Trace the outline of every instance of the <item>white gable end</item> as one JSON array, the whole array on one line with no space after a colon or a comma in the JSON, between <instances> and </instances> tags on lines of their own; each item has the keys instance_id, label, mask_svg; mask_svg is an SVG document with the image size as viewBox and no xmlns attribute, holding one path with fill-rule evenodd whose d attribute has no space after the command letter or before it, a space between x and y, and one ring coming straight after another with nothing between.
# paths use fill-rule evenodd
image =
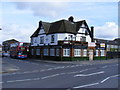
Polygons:
<instances>
[{"instance_id":1,"label":"white gable end","mask_svg":"<svg viewBox=\"0 0 120 90\"><path fill-rule=\"evenodd\" d=\"M45 32L42 26L41 26L40 30L38 34L45 34Z\"/></svg>"},{"instance_id":2,"label":"white gable end","mask_svg":"<svg viewBox=\"0 0 120 90\"><path fill-rule=\"evenodd\" d=\"M85 29L83 27L85 27L84 22L81 27L83 28L80 28L78 32L79 33L85 33Z\"/></svg>"}]
</instances>

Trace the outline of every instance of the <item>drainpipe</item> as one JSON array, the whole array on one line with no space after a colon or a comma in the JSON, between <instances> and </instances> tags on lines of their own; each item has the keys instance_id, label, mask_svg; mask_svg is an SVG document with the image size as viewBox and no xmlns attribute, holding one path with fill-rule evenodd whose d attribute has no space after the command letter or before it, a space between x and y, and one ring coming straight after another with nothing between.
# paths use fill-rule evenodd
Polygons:
<instances>
[{"instance_id":1,"label":"drainpipe","mask_svg":"<svg viewBox=\"0 0 120 90\"><path fill-rule=\"evenodd\" d=\"M95 27L91 26L91 34L92 38L91 36L91 42L94 42L94 28Z\"/></svg>"}]
</instances>

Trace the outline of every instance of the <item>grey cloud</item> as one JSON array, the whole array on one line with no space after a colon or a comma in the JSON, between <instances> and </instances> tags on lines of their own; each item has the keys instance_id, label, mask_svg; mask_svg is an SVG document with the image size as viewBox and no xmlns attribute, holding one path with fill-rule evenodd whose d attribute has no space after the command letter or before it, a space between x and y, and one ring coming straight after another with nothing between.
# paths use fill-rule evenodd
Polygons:
<instances>
[{"instance_id":1,"label":"grey cloud","mask_svg":"<svg viewBox=\"0 0 120 90\"><path fill-rule=\"evenodd\" d=\"M26 10L27 9L32 11L33 15L43 17L43 16L46 17L54 17L54 18L59 16L60 14L61 16L64 9L64 7L65 7L67 6L63 3L58 4L60 3L55 3L45 2L47 3L43 2L15 2L17 3L13 3L16 5L17 9L22 10Z\"/></svg>"}]
</instances>

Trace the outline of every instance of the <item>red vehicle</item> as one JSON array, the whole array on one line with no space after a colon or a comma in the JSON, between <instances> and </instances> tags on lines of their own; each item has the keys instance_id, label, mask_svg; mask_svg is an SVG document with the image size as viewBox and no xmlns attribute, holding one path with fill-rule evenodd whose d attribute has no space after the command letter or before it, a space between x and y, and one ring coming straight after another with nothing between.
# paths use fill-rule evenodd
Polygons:
<instances>
[{"instance_id":1,"label":"red vehicle","mask_svg":"<svg viewBox=\"0 0 120 90\"><path fill-rule=\"evenodd\" d=\"M10 45L10 57L15 58L27 58L29 56L27 55L29 51L29 43L19 42L15 43L14 43Z\"/></svg>"}]
</instances>

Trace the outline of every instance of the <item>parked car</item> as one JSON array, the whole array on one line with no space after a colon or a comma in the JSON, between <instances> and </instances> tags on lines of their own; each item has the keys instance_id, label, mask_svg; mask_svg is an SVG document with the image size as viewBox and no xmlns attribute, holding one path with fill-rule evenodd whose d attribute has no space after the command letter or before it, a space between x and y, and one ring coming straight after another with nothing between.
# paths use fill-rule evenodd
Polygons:
<instances>
[{"instance_id":1,"label":"parked car","mask_svg":"<svg viewBox=\"0 0 120 90\"><path fill-rule=\"evenodd\" d=\"M8 57L10 55L8 53L4 53L3 52L2 57Z\"/></svg>"}]
</instances>

